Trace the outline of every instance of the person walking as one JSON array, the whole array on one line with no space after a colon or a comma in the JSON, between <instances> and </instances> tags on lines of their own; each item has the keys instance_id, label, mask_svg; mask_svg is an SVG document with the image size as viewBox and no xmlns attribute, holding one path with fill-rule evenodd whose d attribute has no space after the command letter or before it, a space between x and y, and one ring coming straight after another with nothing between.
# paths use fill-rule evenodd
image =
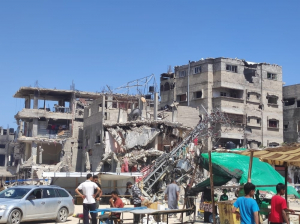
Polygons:
<instances>
[{"instance_id":1,"label":"person walking","mask_svg":"<svg viewBox=\"0 0 300 224\"><path fill-rule=\"evenodd\" d=\"M239 197L233 205L234 206L232 210L232 212L240 215L241 217L241 224L259 224L259 218L258 211L259 213L259 208L256 201L253 198L253 197L255 193L255 187L256 186L251 183L246 183L244 186L245 197ZM238 207L239 208L239 212L237 212Z\"/></svg>"},{"instance_id":2,"label":"person walking","mask_svg":"<svg viewBox=\"0 0 300 224\"><path fill-rule=\"evenodd\" d=\"M281 183L278 183L276 187L277 194L271 198L271 212L269 216L269 220L271 224L280 224L285 223L289 224L289 221L287 217L286 212L290 212L294 215L295 211L287 208L287 204L285 199L281 196L285 195L285 185Z\"/></svg>"},{"instance_id":3,"label":"person walking","mask_svg":"<svg viewBox=\"0 0 300 224\"><path fill-rule=\"evenodd\" d=\"M128 188L126 189L131 189L132 191L132 195L134 207L141 207L142 198L142 194L141 191L137 185L133 185L131 182L127 182L126 187ZM140 215L138 214L134 214L134 224L138 224L140 220Z\"/></svg>"},{"instance_id":4,"label":"person walking","mask_svg":"<svg viewBox=\"0 0 300 224\"><path fill-rule=\"evenodd\" d=\"M179 192L180 190L178 185L176 184L175 179L172 179L171 182L172 183L168 185L165 191L165 200L168 201L168 208L171 209L178 209ZM172 216L172 214L169 215Z\"/></svg>"},{"instance_id":5,"label":"person walking","mask_svg":"<svg viewBox=\"0 0 300 224\"><path fill-rule=\"evenodd\" d=\"M100 204L100 202L102 195L101 185L99 183L98 179L98 175L94 175L93 178L93 182L97 183L95 184L100 188L100 192L99 194L95 194L97 193L97 189L94 190L96 205L96 209L98 209Z\"/></svg>"},{"instance_id":6,"label":"person walking","mask_svg":"<svg viewBox=\"0 0 300 224\"><path fill-rule=\"evenodd\" d=\"M82 197L83 201L83 224L89 224L89 212L92 211L96 210L96 205L95 196L99 194L100 194L100 189L93 181L92 182L93 178L92 174L87 174L86 181L80 184L75 190L76 193ZM97 218L96 220L97 214L98 213L90 213L92 218L92 224L97 224ZM94 190L97 189L97 191L95 195ZM82 193L79 192L79 190L82 190Z\"/></svg>"}]
</instances>

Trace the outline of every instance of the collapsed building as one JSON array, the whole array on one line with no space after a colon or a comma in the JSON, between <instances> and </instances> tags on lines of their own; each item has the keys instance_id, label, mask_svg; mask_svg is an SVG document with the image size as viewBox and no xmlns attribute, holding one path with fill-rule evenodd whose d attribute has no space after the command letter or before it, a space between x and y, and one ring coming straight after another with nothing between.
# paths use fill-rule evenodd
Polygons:
<instances>
[{"instance_id":1,"label":"collapsed building","mask_svg":"<svg viewBox=\"0 0 300 224\"><path fill-rule=\"evenodd\" d=\"M199 121L199 111L195 108L191 108L183 106L176 107L172 111L158 110L158 98L156 93L153 100L146 99L142 96L125 96L121 98L112 94L95 100L85 108L84 117L83 141L85 156L85 162L82 171L114 172L118 173L127 172L142 172L144 176L136 181L142 181L150 170L155 160L162 155L171 152L193 129ZM120 192L125 191L125 185L117 187Z\"/></svg>"},{"instance_id":2,"label":"collapsed building","mask_svg":"<svg viewBox=\"0 0 300 224\"><path fill-rule=\"evenodd\" d=\"M221 135L217 146L226 147L228 142L232 142L235 147L244 147L248 145L252 148L277 146L283 142L283 116L282 95L282 67L274 64L260 63L255 63L239 59L223 58L208 58L197 61L193 61L188 64L175 67L174 73L161 73L160 84L161 108L167 108L175 102L179 105L193 107L198 107L200 114L204 115L209 112L214 108L218 108L234 121L236 126L229 131L225 131L223 126L218 127ZM207 142L206 148L212 148L211 143Z\"/></svg>"}]
</instances>

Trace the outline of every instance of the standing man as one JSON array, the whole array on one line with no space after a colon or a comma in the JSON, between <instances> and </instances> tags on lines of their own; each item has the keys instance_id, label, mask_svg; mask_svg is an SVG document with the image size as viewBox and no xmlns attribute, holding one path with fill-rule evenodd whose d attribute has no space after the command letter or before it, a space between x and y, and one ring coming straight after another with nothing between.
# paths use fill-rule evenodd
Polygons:
<instances>
[{"instance_id":1,"label":"standing man","mask_svg":"<svg viewBox=\"0 0 300 224\"><path fill-rule=\"evenodd\" d=\"M243 197L239 197L235 203L232 205L234 206L232 210L233 213L240 214L241 218L241 224L259 224L259 218L258 211L259 213L259 208L256 201L253 198L253 197L255 193L255 187L256 186L251 183L246 183L244 186L245 196ZM238 213L237 211L238 207L240 212Z\"/></svg>"},{"instance_id":2,"label":"standing man","mask_svg":"<svg viewBox=\"0 0 300 224\"><path fill-rule=\"evenodd\" d=\"M102 194L101 185L99 183L98 179L98 175L94 175L93 178L93 183L94 181L99 188L100 188L100 193L98 194L96 194L97 192L96 188L94 191L96 204L96 209L100 208L99 207Z\"/></svg>"},{"instance_id":3,"label":"standing man","mask_svg":"<svg viewBox=\"0 0 300 224\"><path fill-rule=\"evenodd\" d=\"M93 178L92 174L87 174L86 181L82 183L76 188L75 192L82 197L83 201L83 224L89 224L89 212L92 211L96 210L96 205L95 196L99 194L100 194L100 189L93 181L92 182ZM97 218L96 220L97 214L98 213L91 213L92 220L92 224L97 224ZM95 195L94 190L97 189L97 191ZM79 190L83 190L82 191L83 194L80 193Z\"/></svg>"},{"instance_id":4,"label":"standing man","mask_svg":"<svg viewBox=\"0 0 300 224\"><path fill-rule=\"evenodd\" d=\"M276 187L277 194L271 198L271 213L269 216L269 220L271 224L282 224L283 222L289 224L289 222L286 212L291 212L292 214L296 213L292 210L287 208L287 204L285 199L281 196L285 195L285 185L281 183L278 183Z\"/></svg>"},{"instance_id":5,"label":"standing man","mask_svg":"<svg viewBox=\"0 0 300 224\"><path fill-rule=\"evenodd\" d=\"M142 194L138 186L137 185L133 185L131 182L127 182L126 187L127 185L127 189L131 189L132 190L132 194L134 207L141 207L142 198ZM140 215L138 214L134 214L134 224L138 224L140 220Z\"/></svg>"},{"instance_id":6,"label":"standing man","mask_svg":"<svg viewBox=\"0 0 300 224\"><path fill-rule=\"evenodd\" d=\"M171 209L178 209L179 192L180 190L178 185L176 184L175 179L171 179L171 184L168 185L166 190L165 191L165 200L169 201L168 202L168 208ZM172 216L171 214L170 216Z\"/></svg>"}]
</instances>

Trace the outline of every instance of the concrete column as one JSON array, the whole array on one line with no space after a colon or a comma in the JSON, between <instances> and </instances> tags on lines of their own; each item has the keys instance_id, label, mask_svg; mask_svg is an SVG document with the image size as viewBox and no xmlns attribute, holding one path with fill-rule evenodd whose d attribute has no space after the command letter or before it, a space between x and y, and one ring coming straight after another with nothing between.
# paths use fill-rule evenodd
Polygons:
<instances>
[{"instance_id":1,"label":"concrete column","mask_svg":"<svg viewBox=\"0 0 300 224\"><path fill-rule=\"evenodd\" d=\"M113 108L112 107L113 101L112 103L113 97L112 96L108 96L107 99L107 108L109 109Z\"/></svg>"},{"instance_id":2,"label":"concrete column","mask_svg":"<svg viewBox=\"0 0 300 224\"><path fill-rule=\"evenodd\" d=\"M6 148L5 153L6 153L5 158L5 166L4 164L6 170L6 168L8 163L9 149L9 144L8 142L5 146L5 150Z\"/></svg>"},{"instance_id":3,"label":"concrete column","mask_svg":"<svg viewBox=\"0 0 300 224\"><path fill-rule=\"evenodd\" d=\"M118 118L117 122L119 123L123 121L122 118L121 109L119 108L118 114Z\"/></svg>"},{"instance_id":4,"label":"concrete column","mask_svg":"<svg viewBox=\"0 0 300 224\"><path fill-rule=\"evenodd\" d=\"M38 91L35 91L34 94L34 102L33 109L38 109Z\"/></svg>"},{"instance_id":5,"label":"concrete column","mask_svg":"<svg viewBox=\"0 0 300 224\"><path fill-rule=\"evenodd\" d=\"M102 98L102 107L101 116L100 131L100 141L102 144L100 145L103 145L104 139L104 129L103 124L104 124L105 108L105 95L103 95Z\"/></svg>"},{"instance_id":6,"label":"concrete column","mask_svg":"<svg viewBox=\"0 0 300 224\"><path fill-rule=\"evenodd\" d=\"M172 113L172 122L177 122L178 112L176 108L174 107L173 106Z\"/></svg>"},{"instance_id":7,"label":"concrete column","mask_svg":"<svg viewBox=\"0 0 300 224\"><path fill-rule=\"evenodd\" d=\"M38 134L38 119L36 118L34 118L32 122L32 137L36 137Z\"/></svg>"},{"instance_id":8,"label":"concrete column","mask_svg":"<svg viewBox=\"0 0 300 224\"><path fill-rule=\"evenodd\" d=\"M3 128L1 128L0 131L0 135L3 135Z\"/></svg>"},{"instance_id":9,"label":"concrete column","mask_svg":"<svg viewBox=\"0 0 300 224\"><path fill-rule=\"evenodd\" d=\"M131 105L131 110L132 112L135 108L135 104L133 102Z\"/></svg>"},{"instance_id":10,"label":"concrete column","mask_svg":"<svg viewBox=\"0 0 300 224\"><path fill-rule=\"evenodd\" d=\"M155 138L154 147L157 151L158 149L158 134Z\"/></svg>"},{"instance_id":11,"label":"concrete column","mask_svg":"<svg viewBox=\"0 0 300 224\"><path fill-rule=\"evenodd\" d=\"M154 95L154 120L157 120L158 106L158 95L157 91Z\"/></svg>"},{"instance_id":12,"label":"concrete column","mask_svg":"<svg viewBox=\"0 0 300 224\"><path fill-rule=\"evenodd\" d=\"M42 152L44 151L39 145L39 164L42 164Z\"/></svg>"},{"instance_id":13,"label":"concrete column","mask_svg":"<svg viewBox=\"0 0 300 224\"><path fill-rule=\"evenodd\" d=\"M37 162L37 144L34 142L32 142L32 145L31 154L33 162L32 162L34 166Z\"/></svg>"},{"instance_id":14,"label":"concrete column","mask_svg":"<svg viewBox=\"0 0 300 224\"><path fill-rule=\"evenodd\" d=\"M31 105L31 100L29 95L27 98L26 96L25 103L25 108L30 109Z\"/></svg>"}]
</instances>

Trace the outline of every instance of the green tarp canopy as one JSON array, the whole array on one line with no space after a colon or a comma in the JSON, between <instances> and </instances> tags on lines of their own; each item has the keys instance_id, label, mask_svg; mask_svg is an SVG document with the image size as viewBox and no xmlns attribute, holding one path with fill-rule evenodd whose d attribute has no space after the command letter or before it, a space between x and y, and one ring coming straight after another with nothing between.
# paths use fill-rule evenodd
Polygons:
<instances>
[{"instance_id":1,"label":"green tarp canopy","mask_svg":"<svg viewBox=\"0 0 300 224\"><path fill-rule=\"evenodd\" d=\"M224 153L212 152L212 165L214 177L214 185L219 186L223 185L233 178L237 179L241 185L247 183L250 157L242 155L230 153ZM260 161L259 159L254 157L253 160L252 170L251 181L254 185L276 185L279 183L285 183L284 177L279 174L270 164ZM209 170L208 157L208 153L203 153L201 156L201 166L207 170ZM210 185L209 179L196 185L193 189L197 191L202 191L203 187L206 187ZM261 187L256 188L263 191L270 191L276 194L276 186L272 187ZM297 192L292 186L288 186L288 194L293 194L300 198L300 196Z\"/></svg>"}]
</instances>

